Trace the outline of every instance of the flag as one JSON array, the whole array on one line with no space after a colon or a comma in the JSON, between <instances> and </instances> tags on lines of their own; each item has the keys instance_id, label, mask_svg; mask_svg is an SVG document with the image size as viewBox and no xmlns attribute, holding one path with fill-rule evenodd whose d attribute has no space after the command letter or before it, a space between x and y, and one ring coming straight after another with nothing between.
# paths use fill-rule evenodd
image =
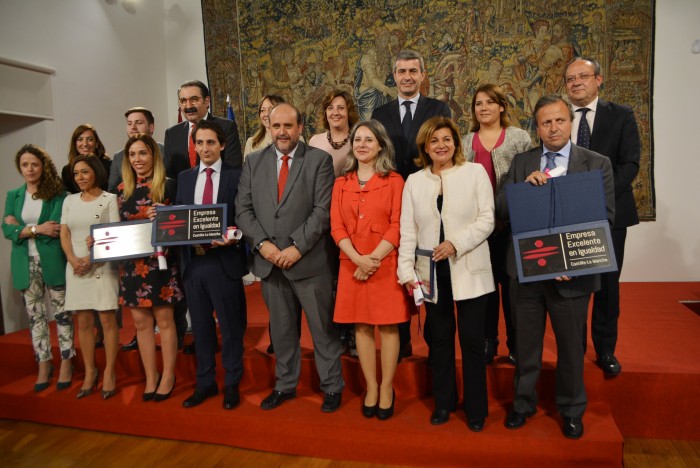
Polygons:
<instances>
[{"instance_id":1,"label":"flag","mask_svg":"<svg viewBox=\"0 0 700 468\"><path fill-rule=\"evenodd\" d=\"M227 96L226 100L227 104L227 119L235 121L235 117L233 109L231 105L230 95L228 93Z\"/></svg>"}]
</instances>

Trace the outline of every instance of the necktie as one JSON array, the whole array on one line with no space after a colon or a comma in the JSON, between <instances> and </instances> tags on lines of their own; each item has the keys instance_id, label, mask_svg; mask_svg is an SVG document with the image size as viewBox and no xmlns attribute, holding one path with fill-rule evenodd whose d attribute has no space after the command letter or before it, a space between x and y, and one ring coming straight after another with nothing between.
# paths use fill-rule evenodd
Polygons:
<instances>
[{"instance_id":1,"label":"necktie","mask_svg":"<svg viewBox=\"0 0 700 468\"><path fill-rule=\"evenodd\" d=\"M190 167L194 167L197 163L197 154L196 152L194 143L192 139L192 129L195 127L192 125L190 125L190 131L188 135L188 147L189 159Z\"/></svg>"},{"instance_id":2,"label":"necktie","mask_svg":"<svg viewBox=\"0 0 700 468\"><path fill-rule=\"evenodd\" d=\"M555 159L558 154L559 156L559 153L551 152L547 152L546 151L545 156L547 159L546 165L546 169L552 170L556 168Z\"/></svg>"},{"instance_id":3,"label":"necktie","mask_svg":"<svg viewBox=\"0 0 700 468\"><path fill-rule=\"evenodd\" d=\"M282 155L282 164L279 175L278 180L278 202L281 201L284 191L289 172L289 162L290 156L286 155Z\"/></svg>"},{"instance_id":4,"label":"necktie","mask_svg":"<svg viewBox=\"0 0 700 468\"><path fill-rule=\"evenodd\" d=\"M212 173L214 172L214 168L209 167L205 169L206 174L206 178L202 200L202 204L213 204L213 186Z\"/></svg>"},{"instance_id":5,"label":"necktie","mask_svg":"<svg viewBox=\"0 0 700 468\"><path fill-rule=\"evenodd\" d=\"M581 117L578 129L576 145L587 149L590 148L590 138L591 140L590 128L586 116L587 112L591 109L585 108L580 108L575 112L581 112Z\"/></svg>"},{"instance_id":6,"label":"necktie","mask_svg":"<svg viewBox=\"0 0 700 468\"><path fill-rule=\"evenodd\" d=\"M406 107L406 112L403 119L402 123L403 133L405 138L409 137L412 121L411 105L412 101L405 101L401 104Z\"/></svg>"}]
</instances>

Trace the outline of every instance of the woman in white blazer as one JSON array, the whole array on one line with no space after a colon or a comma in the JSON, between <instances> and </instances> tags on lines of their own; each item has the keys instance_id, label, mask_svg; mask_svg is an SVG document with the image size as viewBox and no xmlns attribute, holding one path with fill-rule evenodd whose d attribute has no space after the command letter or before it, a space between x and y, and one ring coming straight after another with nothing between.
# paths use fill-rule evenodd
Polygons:
<instances>
[{"instance_id":1,"label":"woman in white blazer","mask_svg":"<svg viewBox=\"0 0 700 468\"><path fill-rule=\"evenodd\" d=\"M431 424L438 425L448 421L450 412L456 409L458 398L457 392L454 336L457 329L461 345L464 392L463 405L469 429L475 432L482 431L488 411L484 354L484 327L486 295L495 290L487 240L494 227L494 197L489 178L483 166L465 161L462 151L458 128L452 120L444 117L433 117L423 124L417 136L419 155L415 162L422 170L409 176L403 191L398 272L399 281L411 292L416 288L415 273L422 283L429 282L431 265L434 261L435 277L432 299L426 299L426 329L430 329L426 336L430 349L435 409L431 417ZM432 257L416 256L416 249L432 250ZM455 320L455 303L458 312Z\"/></svg>"}]
</instances>

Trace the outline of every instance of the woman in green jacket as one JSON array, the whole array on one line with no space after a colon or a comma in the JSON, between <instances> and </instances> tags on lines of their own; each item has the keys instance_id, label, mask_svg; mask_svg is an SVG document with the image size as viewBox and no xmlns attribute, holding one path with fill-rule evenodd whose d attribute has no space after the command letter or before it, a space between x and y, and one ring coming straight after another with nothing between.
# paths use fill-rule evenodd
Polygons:
<instances>
[{"instance_id":1,"label":"woman in green jacket","mask_svg":"<svg viewBox=\"0 0 700 468\"><path fill-rule=\"evenodd\" d=\"M48 388L53 371L52 354L47 313L44 296L47 290L54 309L58 335L58 341L62 359L57 386L59 390L70 387L72 377L72 359L75 355L73 323L70 311L64 311L66 259L59 240L62 204L66 194L61 180L50 156L40 147L28 143L16 153L15 165L26 182L22 186L8 192L6 201L2 227L5 238L12 240L11 267L14 287L21 291L30 323L30 328L35 355L39 368L34 390L38 392Z\"/></svg>"}]
</instances>

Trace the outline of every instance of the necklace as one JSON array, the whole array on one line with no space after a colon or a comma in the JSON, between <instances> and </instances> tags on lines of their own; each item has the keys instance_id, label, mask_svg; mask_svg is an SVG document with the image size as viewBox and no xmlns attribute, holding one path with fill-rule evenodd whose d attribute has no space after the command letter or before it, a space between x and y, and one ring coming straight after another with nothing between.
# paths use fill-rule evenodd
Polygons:
<instances>
[{"instance_id":1,"label":"necklace","mask_svg":"<svg viewBox=\"0 0 700 468\"><path fill-rule=\"evenodd\" d=\"M337 142L337 143L332 140L330 131L328 131L327 134L327 138L329 143L333 149L337 150L342 148L343 146L349 142L350 134L348 134L346 138L340 142Z\"/></svg>"}]
</instances>

